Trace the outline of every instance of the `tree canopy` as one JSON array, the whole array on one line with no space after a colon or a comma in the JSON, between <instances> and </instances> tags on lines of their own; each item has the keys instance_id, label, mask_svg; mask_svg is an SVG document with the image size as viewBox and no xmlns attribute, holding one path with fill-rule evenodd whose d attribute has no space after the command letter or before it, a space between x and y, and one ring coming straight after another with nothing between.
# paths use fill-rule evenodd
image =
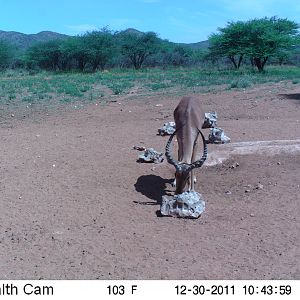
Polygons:
<instances>
[{"instance_id":1,"label":"tree canopy","mask_svg":"<svg viewBox=\"0 0 300 300\"><path fill-rule=\"evenodd\" d=\"M126 32L121 35L121 53L129 59L132 63L135 69L140 69L145 61L149 56L154 54L159 51L160 39L158 38L156 33L152 32L148 32L144 34Z\"/></svg>"},{"instance_id":2,"label":"tree canopy","mask_svg":"<svg viewBox=\"0 0 300 300\"><path fill-rule=\"evenodd\" d=\"M117 32L113 32L107 27L80 35L37 43L30 47L26 53L17 50L5 42L0 40L0 68L17 67L27 66L29 68L37 68L56 71L64 71L75 70L93 72L107 68L131 67L138 69L145 67L155 67L206 66L221 64L222 67L230 61L236 70L244 63L250 63L262 72L268 61L281 64L288 62L300 65L298 25L292 21L275 17L266 18L243 21L230 22L223 28L218 28L217 32L211 35L203 48L203 43L189 44L176 44L160 38L153 32L144 33L133 29Z\"/></svg>"},{"instance_id":3,"label":"tree canopy","mask_svg":"<svg viewBox=\"0 0 300 300\"><path fill-rule=\"evenodd\" d=\"M9 64L12 58L13 58L14 52L13 46L8 43L8 42L0 40L0 69L6 68Z\"/></svg>"},{"instance_id":4,"label":"tree canopy","mask_svg":"<svg viewBox=\"0 0 300 300\"><path fill-rule=\"evenodd\" d=\"M239 68L244 56L248 56L260 72L264 70L264 67L267 61L270 57L278 55L293 46L296 40L298 32L298 24L292 21L275 17L256 19L244 22L240 21L236 22L231 22L224 28L219 28L217 33L210 36L209 40L211 53L218 56L228 57L235 67L235 68Z\"/></svg>"}]
</instances>

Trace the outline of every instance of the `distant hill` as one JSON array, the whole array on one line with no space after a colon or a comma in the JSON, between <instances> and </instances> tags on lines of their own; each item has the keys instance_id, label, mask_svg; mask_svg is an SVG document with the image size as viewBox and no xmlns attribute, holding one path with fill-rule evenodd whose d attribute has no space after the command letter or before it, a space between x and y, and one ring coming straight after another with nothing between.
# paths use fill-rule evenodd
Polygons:
<instances>
[{"instance_id":1,"label":"distant hill","mask_svg":"<svg viewBox=\"0 0 300 300\"><path fill-rule=\"evenodd\" d=\"M25 50L34 44L38 42L46 42L52 40L61 39L65 39L69 37L68 35L58 33L50 31L42 31L36 34L26 34L18 32L12 31L0 31L0 40L4 40L14 45L21 50ZM194 49L208 49L208 41L203 41L196 43L177 43L169 42L172 44L179 44L185 46L189 46ZM140 35L145 33L133 28L129 28L118 33L128 33Z\"/></svg>"},{"instance_id":2,"label":"distant hill","mask_svg":"<svg viewBox=\"0 0 300 300\"><path fill-rule=\"evenodd\" d=\"M144 35L145 33L140 31L133 28L128 28L128 29L120 31L119 34L126 33L131 34L135 34L139 36Z\"/></svg>"},{"instance_id":3,"label":"distant hill","mask_svg":"<svg viewBox=\"0 0 300 300\"><path fill-rule=\"evenodd\" d=\"M180 43L168 42L171 44L178 44L184 46L188 46L192 48L193 49L208 49L209 45L209 43L206 39L206 41L203 41L195 43ZM139 36L144 34L144 32L142 32L133 28L129 28L125 30L120 32L121 33L127 33L139 35Z\"/></svg>"},{"instance_id":4,"label":"distant hill","mask_svg":"<svg viewBox=\"0 0 300 300\"><path fill-rule=\"evenodd\" d=\"M209 45L209 43L207 39L206 41L196 42L198 43L194 43L184 44L188 46L189 46L193 49L204 49L202 50L208 49Z\"/></svg>"},{"instance_id":5,"label":"distant hill","mask_svg":"<svg viewBox=\"0 0 300 300\"><path fill-rule=\"evenodd\" d=\"M46 42L52 40L60 39L64 39L68 37L67 35L49 31L43 31L36 34L26 34L18 32L10 31L1 31L0 29L0 40L4 40L14 45L18 48L22 50L25 50L34 44L38 42Z\"/></svg>"}]
</instances>

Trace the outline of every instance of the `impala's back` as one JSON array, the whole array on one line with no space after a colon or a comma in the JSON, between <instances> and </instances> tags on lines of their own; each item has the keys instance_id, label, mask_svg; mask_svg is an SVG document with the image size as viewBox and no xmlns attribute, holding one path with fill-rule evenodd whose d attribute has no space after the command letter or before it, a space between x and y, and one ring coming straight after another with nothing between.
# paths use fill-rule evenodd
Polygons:
<instances>
[{"instance_id":1,"label":"impala's back","mask_svg":"<svg viewBox=\"0 0 300 300\"><path fill-rule=\"evenodd\" d=\"M166 146L166 153L167 161L174 166L176 170L175 174L176 188L175 194L180 194L184 192L186 188L190 191L194 189L195 178L193 173L193 169L201 167L207 158L207 148L205 138L203 134L200 130L204 122L204 114L201 108L200 100L195 97L183 97L174 111L174 118L176 125L176 130L170 137ZM173 158L171 147L172 140L176 133L178 144L178 161ZM201 158L198 158L198 145L197 140L200 134L203 144L203 154Z\"/></svg>"},{"instance_id":2,"label":"impala's back","mask_svg":"<svg viewBox=\"0 0 300 300\"><path fill-rule=\"evenodd\" d=\"M178 161L190 164L192 161L193 156L194 144L197 138L199 132L198 130L202 128L204 121L204 113L201 107L200 99L192 96L188 97L188 96L182 98L174 112L174 118L176 125L177 130L176 134L178 142Z\"/></svg>"}]
</instances>

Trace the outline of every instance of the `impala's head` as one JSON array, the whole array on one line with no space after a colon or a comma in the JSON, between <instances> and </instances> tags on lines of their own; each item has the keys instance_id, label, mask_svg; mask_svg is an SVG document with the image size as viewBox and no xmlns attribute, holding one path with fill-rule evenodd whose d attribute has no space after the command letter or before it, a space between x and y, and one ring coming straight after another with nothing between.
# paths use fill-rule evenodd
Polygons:
<instances>
[{"instance_id":1,"label":"impala's head","mask_svg":"<svg viewBox=\"0 0 300 300\"><path fill-rule=\"evenodd\" d=\"M178 165L180 166L176 168L175 176L176 184L176 194L180 194L184 192L189 179L190 179L191 170L190 169L189 164L185 164L183 163Z\"/></svg>"},{"instance_id":2,"label":"impala's head","mask_svg":"<svg viewBox=\"0 0 300 300\"><path fill-rule=\"evenodd\" d=\"M171 144L172 140L176 133L176 131L171 135L168 142L167 143L166 148L166 152L165 154L167 158L167 161L175 167L176 171L175 175L176 181L176 194L180 194L184 192L185 187L190 177L190 174L193 169L201 167L205 161L207 157L207 147L205 139L201 131L198 128L198 131L200 134L202 138L203 144L204 145L202 158L190 164L186 163L181 163L176 160L172 157L171 150Z\"/></svg>"}]
</instances>

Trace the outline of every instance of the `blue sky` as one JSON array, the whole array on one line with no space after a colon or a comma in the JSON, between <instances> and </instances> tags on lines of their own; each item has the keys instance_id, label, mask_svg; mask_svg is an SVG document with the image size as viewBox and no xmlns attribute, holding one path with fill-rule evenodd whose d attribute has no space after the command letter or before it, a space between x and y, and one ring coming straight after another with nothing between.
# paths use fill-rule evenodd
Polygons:
<instances>
[{"instance_id":1,"label":"blue sky","mask_svg":"<svg viewBox=\"0 0 300 300\"><path fill-rule=\"evenodd\" d=\"M113 30L122 30L128 28L135 28L141 31L155 31L161 38L176 42L192 43L206 40L211 33L216 32L217 28L226 26L228 21L246 20L255 18L276 16L290 19L300 24L300 0L294 0L122 0L86 0L82 1L74 0L0 0L0 30L9 31L16 31L26 33L37 33L44 30L54 31L71 35L81 34L89 30L99 29L107 25Z\"/></svg>"}]
</instances>

